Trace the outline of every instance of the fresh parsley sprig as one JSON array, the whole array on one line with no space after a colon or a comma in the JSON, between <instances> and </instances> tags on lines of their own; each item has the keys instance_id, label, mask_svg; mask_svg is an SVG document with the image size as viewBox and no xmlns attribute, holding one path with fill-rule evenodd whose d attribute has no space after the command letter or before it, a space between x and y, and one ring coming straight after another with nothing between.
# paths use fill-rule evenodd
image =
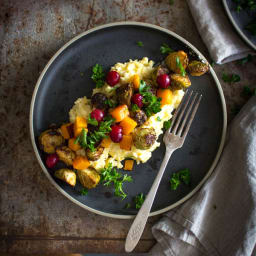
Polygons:
<instances>
[{"instance_id":1,"label":"fresh parsley sprig","mask_svg":"<svg viewBox=\"0 0 256 256\"><path fill-rule=\"evenodd\" d=\"M134 197L135 207L136 209L140 209L145 199L145 195L144 197L143 193L138 194L135 198Z\"/></svg>"},{"instance_id":2,"label":"fresh parsley sprig","mask_svg":"<svg viewBox=\"0 0 256 256\"><path fill-rule=\"evenodd\" d=\"M167 130L171 127L171 122L172 124L171 120L167 120L169 121L165 121L163 124L164 129Z\"/></svg>"},{"instance_id":3,"label":"fresh parsley sprig","mask_svg":"<svg viewBox=\"0 0 256 256\"><path fill-rule=\"evenodd\" d=\"M126 182L132 182L132 177L127 175L128 174L122 175L122 174L117 172L116 168L112 168L112 165L110 164L105 168L101 170L101 182L102 182L104 186L108 186L113 185L115 190L114 193L117 197L118 196L122 198L122 200L126 198L127 194L123 191L123 183Z\"/></svg>"},{"instance_id":4,"label":"fresh parsley sprig","mask_svg":"<svg viewBox=\"0 0 256 256\"><path fill-rule=\"evenodd\" d=\"M87 121L89 125L90 124L94 126L98 126L98 122L94 117L93 119L90 115Z\"/></svg>"},{"instance_id":5,"label":"fresh parsley sprig","mask_svg":"<svg viewBox=\"0 0 256 256\"><path fill-rule=\"evenodd\" d=\"M168 54L174 51L174 50L169 47L165 42L160 48L160 52L163 54Z\"/></svg>"},{"instance_id":6,"label":"fresh parsley sprig","mask_svg":"<svg viewBox=\"0 0 256 256\"><path fill-rule=\"evenodd\" d=\"M180 59L177 55L176 60L176 65L180 70L180 72L182 76L186 76L186 72L181 62L180 63Z\"/></svg>"},{"instance_id":7,"label":"fresh parsley sprig","mask_svg":"<svg viewBox=\"0 0 256 256\"><path fill-rule=\"evenodd\" d=\"M80 134L76 139L74 143L76 144L79 143L81 147L86 148L87 146L87 131L83 128Z\"/></svg>"},{"instance_id":8,"label":"fresh parsley sprig","mask_svg":"<svg viewBox=\"0 0 256 256\"><path fill-rule=\"evenodd\" d=\"M104 81L103 79L105 76L105 74L104 74L102 66L98 64L96 64L92 69L92 77L91 75L92 80L96 83L96 88L100 88L104 85Z\"/></svg>"},{"instance_id":9,"label":"fresh parsley sprig","mask_svg":"<svg viewBox=\"0 0 256 256\"><path fill-rule=\"evenodd\" d=\"M178 187L182 182L186 184L187 185L189 185L190 181L190 172L188 168L181 170L175 173L173 173L170 179L171 188L172 190L176 190Z\"/></svg>"},{"instance_id":10,"label":"fresh parsley sprig","mask_svg":"<svg viewBox=\"0 0 256 256\"><path fill-rule=\"evenodd\" d=\"M88 189L87 188L83 188L80 192L80 194L85 196L86 195L88 194Z\"/></svg>"},{"instance_id":11,"label":"fresh parsley sprig","mask_svg":"<svg viewBox=\"0 0 256 256\"><path fill-rule=\"evenodd\" d=\"M142 41L138 41L137 44L139 47L143 47L144 45Z\"/></svg>"}]
</instances>

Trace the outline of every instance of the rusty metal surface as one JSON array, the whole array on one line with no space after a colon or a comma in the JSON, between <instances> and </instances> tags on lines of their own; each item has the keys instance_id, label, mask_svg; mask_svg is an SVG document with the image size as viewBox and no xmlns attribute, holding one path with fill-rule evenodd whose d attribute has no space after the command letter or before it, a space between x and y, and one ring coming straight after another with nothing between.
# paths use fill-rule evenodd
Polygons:
<instances>
[{"instance_id":1,"label":"rusty metal surface","mask_svg":"<svg viewBox=\"0 0 256 256\"><path fill-rule=\"evenodd\" d=\"M128 20L148 22L167 28L179 34L196 46L204 54L208 56L207 50L197 31L185 0L178 0L171 6L168 0L93 0L89 1L67 0L43 0L39 1L27 0L20 1L10 0L0 0L0 7L0 172L0 253L8 253L38 254L44 252L44 255L83 252L123 252L124 241L131 222L130 220L117 220L95 215L78 207L59 193L47 180L35 158L29 138L29 110L32 93L36 82L41 70L53 54L65 43L76 35L92 27L111 22ZM252 85L256 83L255 63L250 63L244 66L234 63L221 66L215 66L215 70L220 78L223 71L241 74L242 82L234 85L222 83L228 107L229 120L232 119L231 109L235 104L242 105L247 100L240 95L243 85ZM151 233L152 224L160 217L154 217L149 220L141 241L136 249L137 252L147 252L155 242Z\"/></svg>"}]
</instances>

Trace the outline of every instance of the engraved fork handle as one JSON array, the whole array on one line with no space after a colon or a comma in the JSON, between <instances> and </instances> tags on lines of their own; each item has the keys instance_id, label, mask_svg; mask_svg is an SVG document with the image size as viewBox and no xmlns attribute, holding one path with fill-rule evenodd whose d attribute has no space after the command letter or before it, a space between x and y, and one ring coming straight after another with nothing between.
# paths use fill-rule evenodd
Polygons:
<instances>
[{"instance_id":1,"label":"engraved fork handle","mask_svg":"<svg viewBox=\"0 0 256 256\"><path fill-rule=\"evenodd\" d=\"M158 173L148 194L147 195L145 200L137 215L134 220L133 224L131 226L126 239L125 246L125 250L126 252L130 252L134 249L138 242L142 234L146 224L155 196L157 191L164 172L170 158L174 150L166 148L166 152Z\"/></svg>"}]
</instances>

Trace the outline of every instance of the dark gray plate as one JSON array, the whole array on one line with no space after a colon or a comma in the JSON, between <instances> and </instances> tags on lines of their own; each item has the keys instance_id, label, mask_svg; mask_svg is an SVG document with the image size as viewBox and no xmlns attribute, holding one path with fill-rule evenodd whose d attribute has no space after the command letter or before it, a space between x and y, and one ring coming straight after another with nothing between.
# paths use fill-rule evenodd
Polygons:
<instances>
[{"instance_id":1,"label":"dark gray plate","mask_svg":"<svg viewBox=\"0 0 256 256\"><path fill-rule=\"evenodd\" d=\"M37 83L31 105L30 121L31 137L35 153L42 168L47 176L57 189L74 202L84 208L102 215L118 218L130 218L138 211L134 209L124 209L125 204L132 201L133 197L139 193L147 194L152 184L162 160L164 153L163 145L154 152L148 163L137 165L131 173L134 182L125 184L124 189L129 196L124 200L113 196L113 189L100 185L90 191L87 196L81 196L79 191L82 187L78 184L75 189L53 177L53 172L44 166L44 156L37 146L37 137L52 123L61 124L69 119L68 113L76 99L85 95L90 97L94 84L90 78L92 66L99 62L106 71L117 62L124 62L130 59L139 59L145 56L159 63L165 56L160 53L159 48L165 42L174 49L183 49L193 55L189 58L204 58L192 45L174 33L162 28L148 24L131 22L127 23L123 22L105 25L86 32L73 39L57 52L46 66ZM222 149L226 130L226 113L225 102L221 88L213 69L210 73L199 78L191 77L193 90L200 92L204 96L188 136L182 149L176 151L171 158L162 181L152 209L151 215L155 215L170 209L184 201L197 191L212 171L218 159ZM183 168L191 169L192 178L190 186L182 186L175 191L171 191L169 183L170 174ZM144 47L138 47L136 41L144 41Z\"/></svg>"},{"instance_id":2,"label":"dark gray plate","mask_svg":"<svg viewBox=\"0 0 256 256\"><path fill-rule=\"evenodd\" d=\"M241 37L245 40L247 44L253 48L255 51L256 49L256 36L253 36L250 32L245 29L245 27L256 15L256 11L250 12L249 12L242 10L239 14L236 10L236 4L232 1L234 0L223 0L224 7L231 22Z\"/></svg>"}]
</instances>

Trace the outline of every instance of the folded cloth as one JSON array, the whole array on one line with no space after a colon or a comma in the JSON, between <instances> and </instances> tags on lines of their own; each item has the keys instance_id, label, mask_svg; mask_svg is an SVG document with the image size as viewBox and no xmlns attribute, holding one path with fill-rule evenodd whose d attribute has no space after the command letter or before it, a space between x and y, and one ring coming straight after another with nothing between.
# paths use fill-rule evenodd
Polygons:
<instances>
[{"instance_id":1,"label":"folded cloth","mask_svg":"<svg viewBox=\"0 0 256 256\"><path fill-rule=\"evenodd\" d=\"M223 153L219 162L213 173L199 192L195 194L192 198L179 207L169 212L157 223L153 226L152 231L154 236L158 242L155 247L151 250L151 255L160 255L197 256L202 255L213 256L217 255L230 256L239 256L256 255L256 150L256 95L249 100L230 125L225 147Z\"/></svg>"},{"instance_id":2,"label":"folded cloth","mask_svg":"<svg viewBox=\"0 0 256 256\"><path fill-rule=\"evenodd\" d=\"M187 0L189 6L200 34L209 51L212 58L217 64L222 64L243 58L249 54L253 54L253 50L247 46L245 42L241 38L232 25L227 16L222 3L222 0Z\"/></svg>"}]
</instances>

